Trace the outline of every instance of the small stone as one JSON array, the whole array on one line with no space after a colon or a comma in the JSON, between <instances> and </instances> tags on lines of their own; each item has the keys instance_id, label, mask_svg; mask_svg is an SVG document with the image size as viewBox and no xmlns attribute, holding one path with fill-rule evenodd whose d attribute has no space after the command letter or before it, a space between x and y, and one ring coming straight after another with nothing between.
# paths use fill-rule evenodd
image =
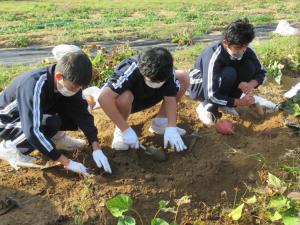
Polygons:
<instances>
[{"instance_id":1,"label":"small stone","mask_svg":"<svg viewBox=\"0 0 300 225\"><path fill-rule=\"evenodd\" d=\"M250 182L255 182L256 181L256 177L254 173L251 171L248 173L248 178Z\"/></svg>"},{"instance_id":2,"label":"small stone","mask_svg":"<svg viewBox=\"0 0 300 225\"><path fill-rule=\"evenodd\" d=\"M300 198L300 192L292 192L290 193L289 193L287 197L295 200L299 200Z\"/></svg>"},{"instance_id":3,"label":"small stone","mask_svg":"<svg viewBox=\"0 0 300 225\"><path fill-rule=\"evenodd\" d=\"M148 181L154 181L155 179L155 177L151 174L146 174L145 176L145 180Z\"/></svg>"}]
</instances>

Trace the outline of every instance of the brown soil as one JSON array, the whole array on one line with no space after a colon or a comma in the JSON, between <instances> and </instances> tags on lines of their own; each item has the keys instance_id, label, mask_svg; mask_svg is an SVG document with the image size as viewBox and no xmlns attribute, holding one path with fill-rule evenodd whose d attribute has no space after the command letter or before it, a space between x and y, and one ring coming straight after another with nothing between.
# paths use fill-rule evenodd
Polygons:
<instances>
[{"instance_id":1,"label":"brown soil","mask_svg":"<svg viewBox=\"0 0 300 225\"><path fill-rule=\"evenodd\" d=\"M0 198L7 196L16 198L25 207L15 209L7 214L0 217L1 224L77 224L73 221L79 216L85 224L97 224L114 225L116 221L105 208L105 201L120 193L128 194L134 198L134 206L143 216L147 224L157 211L159 199L173 200L187 194L192 196L192 204L183 207L178 217L180 221L187 219L193 221L201 214L202 202L208 205L212 205L220 201L220 193L225 190L228 195L229 202L233 201L236 187L240 189L239 193L242 194L246 184L253 187L257 181L257 173L264 166L281 165L288 151L299 147L300 139L282 124L287 116L281 112L272 113L261 119L248 108L240 108L241 118L235 118L225 115L224 118L231 119L235 125L235 131L233 135L223 136L215 131L214 127L208 128L204 127L198 120L195 110L197 103L185 97L179 106L178 126L185 128L188 132L184 138L187 144L197 142L184 153L167 152L167 160L163 162L155 162L148 158L139 158L136 151L116 152L110 148L114 126L101 110L94 110L95 120L100 132L103 149L110 159L113 172L112 176L100 175L102 171L98 170L93 162L90 148L81 153L67 154L72 158L83 162L96 176L89 179L84 179L59 167L42 171L37 169L22 169L16 172L7 166L4 162L0 161ZM163 136L151 134L148 130L151 120L156 114L158 106L143 112L134 114L130 118L130 123L139 135L142 143L148 145L163 146ZM274 84L270 83L259 91L264 96L271 96L270 99L274 101L281 101L281 93L292 85L282 86L283 90ZM40 164L46 161L37 153L33 153L38 156ZM195 139L191 135L194 131L201 138ZM82 133L76 132L71 135L83 137ZM162 215L162 217L170 219L170 214ZM289 83L290 80L285 80L284 84ZM291 79L295 83L296 79Z\"/></svg>"}]
</instances>

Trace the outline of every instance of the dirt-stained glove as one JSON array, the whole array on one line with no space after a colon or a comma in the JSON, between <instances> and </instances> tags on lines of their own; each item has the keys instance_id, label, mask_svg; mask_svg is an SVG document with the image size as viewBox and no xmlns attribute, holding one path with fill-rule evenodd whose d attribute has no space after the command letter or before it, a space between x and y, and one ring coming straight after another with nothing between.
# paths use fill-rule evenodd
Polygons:
<instances>
[{"instance_id":1,"label":"dirt-stained glove","mask_svg":"<svg viewBox=\"0 0 300 225\"><path fill-rule=\"evenodd\" d=\"M93 153L93 158L95 162L100 169L102 166L105 171L106 172L111 174L112 172L109 162L107 158L102 151L103 150L97 149L99 150L94 150Z\"/></svg>"},{"instance_id":2,"label":"dirt-stained glove","mask_svg":"<svg viewBox=\"0 0 300 225\"><path fill-rule=\"evenodd\" d=\"M139 147L139 141L137 136L134 130L130 127L128 129L123 132L122 133L123 139L125 144L129 145L131 148L138 149Z\"/></svg>"},{"instance_id":3,"label":"dirt-stained glove","mask_svg":"<svg viewBox=\"0 0 300 225\"><path fill-rule=\"evenodd\" d=\"M90 176L90 175L87 171L86 167L82 164L74 161L72 160L70 160L69 165L65 167L65 169L75 172L79 174L82 174L86 176Z\"/></svg>"},{"instance_id":4,"label":"dirt-stained glove","mask_svg":"<svg viewBox=\"0 0 300 225\"><path fill-rule=\"evenodd\" d=\"M184 143L180 135L177 130L177 127L168 127L165 129L164 138L164 147L165 149L168 145L169 142L171 146L172 151L173 151L175 146L175 150L179 152L184 150L187 149L187 148Z\"/></svg>"}]
</instances>

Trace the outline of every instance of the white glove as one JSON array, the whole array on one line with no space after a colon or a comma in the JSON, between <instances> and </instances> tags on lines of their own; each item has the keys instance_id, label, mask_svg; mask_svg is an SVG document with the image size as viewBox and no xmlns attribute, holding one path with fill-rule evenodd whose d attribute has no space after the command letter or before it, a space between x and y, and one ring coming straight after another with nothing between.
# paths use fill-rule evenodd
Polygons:
<instances>
[{"instance_id":1,"label":"white glove","mask_svg":"<svg viewBox=\"0 0 300 225\"><path fill-rule=\"evenodd\" d=\"M137 136L134 130L130 127L128 129L123 132L122 133L123 139L125 144L129 145L131 148L138 149L139 147L139 141Z\"/></svg>"},{"instance_id":2,"label":"white glove","mask_svg":"<svg viewBox=\"0 0 300 225\"><path fill-rule=\"evenodd\" d=\"M188 149L187 148L184 143L182 139L177 130L177 127L168 127L165 129L164 138L164 147L165 149L168 145L169 142L171 146L172 151L173 149L174 151L174 145L177 152L182 151L186 149Z\"/></svg>"},{"instance_id":3,"label":"white glove","mask_svg":"<svg viewBox=\"0 0 300 225\"><path fill-rule=\"evenodd\" d=\"M103 167L105 171L106 172L111 174L112 172L110 165L107 158L102 151L102 150L98 149L100 150L94 150L93 153L93 158L98 167L101 168L103 165Z\"/></svg>"},{"instance_id":4,"label":"white glove","mask_svg":"<svg viewBox=\"0 0 300 225\"><path fill-rule=\"evenodd\" d=\"M86 167L82 164L74 161L72 160L70 160L69 165L65 167L68 170L75 172L79 174L82 174L86 176L90 176L90 175L87 171Z\"/></svg>"}]
</instances>

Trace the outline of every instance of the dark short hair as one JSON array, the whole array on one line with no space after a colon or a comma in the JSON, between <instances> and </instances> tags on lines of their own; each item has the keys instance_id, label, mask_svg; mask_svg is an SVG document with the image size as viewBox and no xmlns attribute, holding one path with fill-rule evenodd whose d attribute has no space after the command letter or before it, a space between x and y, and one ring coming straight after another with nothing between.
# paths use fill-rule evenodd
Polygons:
<instances>
[{"instance_id":1,"label":"dark short hair","mask_svg":"<svg viewBox=\"0 0 300 225\"><path fill-rule=\"evenodd\" d=\"M226 27L223 33L224 37L228 43L228 45L241 45L239 46L247 45L254 39L255 35L254 28L252 24L250 24L248 19L246 18L244 19L240 19L233 22Z\"/></svg>"},{"instance_id":2,"label":"dark short hair","mask_svg":"<svg viewBox=\"0 0 300 225\"><path fill-rule=\"evenodd\" d=\"M139 60L139 64L138 66L141 74L146 77L155 82L161 82L167 80L173 72L173 58L171 54L167 49L160 47L156 47L147 50L141 54Z\"/></svg>"},{"instance_id":3,"label":"dark short hair","mask_svg":"<svg viewBox=\"0 0 300 225\"><path fill-rule=\"evenodd\" d=\"M74 52L68 53L61 58L57 63L55 70L61 72L64 78L65 79L71 81L71 82L84 87L85 86L89 85L92 79L92 64L88 56L83 52L79 51L80 52Z\"/></svg>"}]
</instances>

